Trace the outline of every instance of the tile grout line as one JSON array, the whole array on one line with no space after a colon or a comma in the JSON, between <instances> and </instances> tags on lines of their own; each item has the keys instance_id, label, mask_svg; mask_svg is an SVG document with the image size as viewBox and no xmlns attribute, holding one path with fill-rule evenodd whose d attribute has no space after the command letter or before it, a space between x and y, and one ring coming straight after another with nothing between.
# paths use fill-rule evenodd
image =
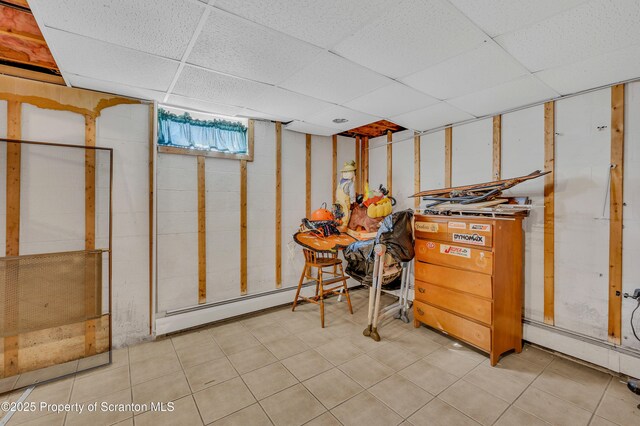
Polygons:
<instances>
[{"instance_id":1,"label":"tile grout line","mask_svg":"<svg viewBox=\"0 0 640 426\"><path fill-rule=\"evenodd\" d=\"M193 395L193 388L192 390L191 385L189 382L181 360L178 354L172 338L169 338L172 346L174 350L175 354L178 359L178 363L179 363L186 382L190 392L190 396L195 406L199 416L203 424L205 424L205 423L199 408ZM183 397L178 398L179 399ZM133 385L132 388L133 390Z\"/></svg>"},{"instance_id":2,"label":"tile grout line","mask_svg":"<svg viewBox=\"0 0 640 426\"><path fill-rule=\"evenodd\" d=\"M590 425L593 421L594 417L596 417L596 413L600 407L605 396L613 381L614 377L613 374L609 379L608 383L599 399L598 403L595 408L587 424Z\"/></svg>"}]
</instances>

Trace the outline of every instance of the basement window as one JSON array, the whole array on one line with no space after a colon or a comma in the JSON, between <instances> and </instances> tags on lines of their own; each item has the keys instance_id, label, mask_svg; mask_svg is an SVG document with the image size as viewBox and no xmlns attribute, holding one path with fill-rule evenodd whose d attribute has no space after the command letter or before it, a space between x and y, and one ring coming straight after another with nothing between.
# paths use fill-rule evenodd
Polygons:
<instances>
[{"instance_id":1,"label":"basement window","mask_svg":"<svg viewBox=\"0 0 640 426\"><path fill-rule=\"evenodd\" d=\"M164 153L195 155L237 159L252 160L252 144L249 140L249 120L202 113L194 111L189 111L163 106L158 109L158 132L157 143L159 152Z\"/></svg>"}]
</instances>

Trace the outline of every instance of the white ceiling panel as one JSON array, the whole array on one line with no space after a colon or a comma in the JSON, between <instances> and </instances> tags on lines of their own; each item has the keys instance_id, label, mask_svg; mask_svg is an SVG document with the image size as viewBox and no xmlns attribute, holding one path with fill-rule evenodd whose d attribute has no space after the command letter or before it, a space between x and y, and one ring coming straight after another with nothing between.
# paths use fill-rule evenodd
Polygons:
<instances>
[{"instance_id":1,"label":"white ceiling panel","mask_svg":"<svg viewBox=\"0 0 640 426\"><path fill-rule=\"evenodd\" d=\"M242 79L186 65L176 83L173 93L184 96L216 103L244 107L247 103L261 95L269 86L260 83Z\"/></svg>"},{"instance_id":2,"label":"white ceiling panel","mask_svg":"<svg viewBox=\"0 0 640 426\"><path fill-rule=\"evenodd\" d=\"M267 120L272 121L289 122L294 120L293 117L289 117L281 115L276 115L262 112L247 108L243 108L239 113L238 116L257 119Z\"/></svg>"},{"instance_id":3,"label":"white ceiling panel","mask_svg":"<svg viewBox=\"0 0 640 426\"><path fill-rule=\"evenodd\" d=\"M554 98L560 95L533 76L526 76L520 79L474 93L449 100L448 102L458 108L476 116L483 116L501 112L507 110L521 106Z\"/></svg>"},{"instance_id":4,"label":"white ceiling panel","mask_svg":"<svg viewBox=\"0 0 640 426\"><path fill-rule=\"evenodd\" d=\"M390 117L421 108L437 103L437 99L417 91L400 83L394 82L391 84L383 87L346 103L343 105L349 108L382 117Z\"/></svg>"},{"instance_id":5,"label":"white ceiling panel","mask_svg":"<svg viewBox=\"0 0 640 426\"><path fill-rule=\"evenodd\" d=\"M523 28L583 3L588 0L462 0L448 0L473 21L484 31L492 37L500 35L514 30Z\"/></svg>"},{"instance_id":6,"label":"white ceiling panel","mask_svg":"<svg viewBox=\"0 0 640 426\"><path fill-rule=\"evenodd\" d=\"M302 133L306 133L316 135L326 136L330 136L337 133L336 129L329 128L308 123L300 121L293 121L285 126L285 129Z\"/></svg>"},{"instance_id":7,"label":"white ceiling panel","mask_svg":"<svg viewBox=\"0 0 640 426\"><path fill-rule=\"evenodd\" d=\"M238 115L242 110L242 108L214 103L177 95L170 95L165 103L166 105L180 107L206 113L210 113L231 116Z\"/></svg>"},{"instance_id":8,"label":"white ceiling panel","mask_svg":"<svg viewBox=\"0 0 640 426\"><path fill-rule=\"evenodd\" d=\"M81 88L108 93L145 100L154 101L162 101L165 92L156 91L129 86L118 83L103 81L69 73L65 75L68 82L72 87Z\"/></svg>"},{"instance_id":9,"label":"white ceiling panel","mask_svg":"<svg viewBox=\"0 0 640 426\"><path fill-rule=\"evenodd\" d=\"M367 23L385 13L391 2L387 0L298 0L294 1L288 0L217 0L214 6L290 35L318 46L329 49L339 41L352 34Z\"/></svg>"},{"instance_id":10,"label":"white ceiling panel","mask_svg":"<svg viewBox=\"0 0 640 426\"><path fill-rule=\"evenodd\" d=\"M447 99L471 93L509 81L528 74L527 70L493 41L488 41L475 49L452 58L433 66L401 79L406 84L412 87L439 99Z\"/></svg>"},{"instance_id":11,"label":"white ceiling panel","mask_svg":"<svg viewBox=\"0 0 640 426\"><path fill-rule=\"evenodd\" d=\"M378 121L382 118L357 111L337 105L332 105L332 106L316 114L310 116L303 121L325 127L337 129L342 131L351 129ZM334 123L332 119L343 118L349 120L345 123Z\"/></svg>"},{"instance_id":12,"label":"white ceiling panel","mask_svg":"<svg viewBox=\"0 0 640 426\"><path fill-rule=\"evenodd\" d=\"M542 71L534 75L561 94L564 95L622 81L640 77L640 45L638 45L575 63Z\"/></svg>"},{"instance_id":13,"label":"white ceiling panel","mask_svg":"<svg viewBox=\"0 0 640 426\"><path fill-rule=\"evenodd\" d=\"M309 97L301 94L277 87L270 87L260 96L246 105L252 109L272 114L300 119L305 119L312 115L328 108L333 104Z\"/></svg>"},{"instance_id":14,"label":"white ceiling panel","mask_svg":"<svg viewBox=\"0 0 640 426\"><path fill-rule=\"evenodd\" d=\"M461 13L445 0L404 0L388 8L386 12L359 32L338 44L333 50L342 56L387 76L394 78L405 76L473 48L488 37Z\"/></svg>"},{"instance_id":15,"label":"white ceiling panel","mask_svg":"<svg viewBox=\"0 0 640 426\"><path fill-rule=\"evenodd\" d=\"M396 116L391 118L393 122L413 130L423 131L466 120L473 119L473 116L450 105L445 102L440 103L418 110Z\"/></svg>"},{"instance_id":16,"label":"white ceiling panel","mask_svg":"<svg viewBox=\"0 0 640 426\"><path fill-rule=\"evenodd\" d=\"M48 27L55 28L166 57L176 59L181 58L192 36L200 17L207 6L194 2L182 0L165 0L161 2L148 0L32 0L29 3L35 15Z\"/></svg>"},{"instance_id":17,"label":"white ceiling panel","mask_svg":"<svg viewBox=\"0 0 640 426\"><path fill-rule=\"evenodd\" d=\"M533 72L576 62L635 44L640 40L640 0L592 0L527 28L497 37L496 41L500 44L513 56Z\"/></svg>"},{"instance_id":18,"label":"white ceiling panel","mask_svg":"<svg viewBox=\"0 0 640 426\"><path fill-rule=\"evenodd\" d=\"M177 61L162 58L149 54L93 39L51 29L47 33L47 42L56 46L56 62L65 76L69 73L86 76L96 79L148 89L163 91L167 91L179 65Z\"/></svg>"},{"instance_id":19,"label":"white ceiling panel","mask_svg":"<svg viewBox=\"0 0 640 426\"><path fill-rule=\"evenodd\" d=\"M312 63L283 82L280 86L284 88L326 101L340 104L372 91L390 83L391 80L329 52L324 52L315 59Z\"/></svg>"},{"instance_id":20,"label":"white ceiling panel","mask_svg":"<svg viewBox=\"0 0 640 426\"><path fill-rule=\"evenodd\" d=\"M187 62L217 71L255 80L273 84L281 82L287 77L311 62L322 50L315 46L223 11L214 9L208 18L188 58Z\"/></svg>"}]
</instances>

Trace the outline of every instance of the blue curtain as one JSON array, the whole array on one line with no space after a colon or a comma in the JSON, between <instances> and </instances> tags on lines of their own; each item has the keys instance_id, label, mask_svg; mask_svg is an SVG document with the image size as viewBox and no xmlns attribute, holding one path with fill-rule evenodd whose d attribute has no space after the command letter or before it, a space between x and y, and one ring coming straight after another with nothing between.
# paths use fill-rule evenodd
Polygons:
<instances>
[{"instance_id":1,"label":"blue curtain","mask_svg":"<svg viewBox=\"0 0 640 426\"><path fill-rule=\"evenodd\" d=\"M239 154L247 154L247 127L241 123L222 120L200 120L192 118L188 113L177 115L159 108L158 115L158 145L164 145Z\"/></svg>"}]
</instances>

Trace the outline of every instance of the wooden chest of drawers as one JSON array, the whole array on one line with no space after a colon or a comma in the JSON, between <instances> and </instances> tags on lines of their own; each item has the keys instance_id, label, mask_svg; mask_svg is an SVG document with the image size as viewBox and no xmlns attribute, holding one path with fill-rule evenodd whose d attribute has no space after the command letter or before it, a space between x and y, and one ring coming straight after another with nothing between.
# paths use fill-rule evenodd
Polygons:
<instances>
[{"instance_id":1,"label":"wooden chest of drawers","mask_svg":"<svg viewBox=\"0 0 640 426\"><path fill-rule=\"evenodd\" d=\"M522 349L522 327L523 235L521 218L481 218L473 216L459 216L451 217L415 215L416 252L415 275L414 323L417 328L422 323L451 335L490 354L491 365L496 365L501 354L512 349L519 353Z\"/></svg>"}]
</instances>

